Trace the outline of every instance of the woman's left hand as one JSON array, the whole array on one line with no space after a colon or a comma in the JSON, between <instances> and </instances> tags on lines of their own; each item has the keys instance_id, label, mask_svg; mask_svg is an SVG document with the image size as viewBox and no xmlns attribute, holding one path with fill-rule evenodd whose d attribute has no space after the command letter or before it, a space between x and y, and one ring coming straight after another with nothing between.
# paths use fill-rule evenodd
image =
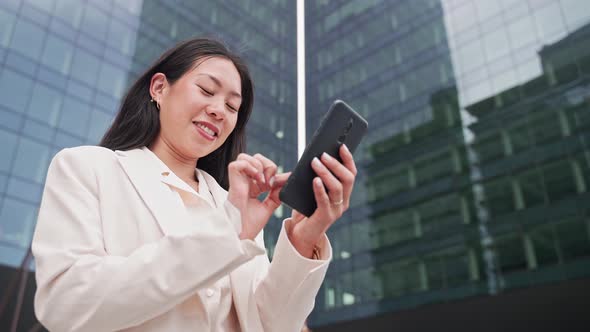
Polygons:
<instances>
[{"instance_id":1,"label":"woman's left hand","mask_svg":"<svg viewBox=\"0 0 590 332\"><path fill-rule=\"evenodd\" d=\"M353 188L357 172L356 166L351 153L344 144L340 147L339 152L342 163L325 153L321 156L321 160L316 158L312 163L312 167L318 176L314 179L313 184L314 195L317 203L317 209L310 217L306 217L297 211L293 210L291 227L288 231L289 238L294 247L305 257L312 257L314 248L323 236L329 227L349 208L351 195Z\"/></svg>"}]
</instances>

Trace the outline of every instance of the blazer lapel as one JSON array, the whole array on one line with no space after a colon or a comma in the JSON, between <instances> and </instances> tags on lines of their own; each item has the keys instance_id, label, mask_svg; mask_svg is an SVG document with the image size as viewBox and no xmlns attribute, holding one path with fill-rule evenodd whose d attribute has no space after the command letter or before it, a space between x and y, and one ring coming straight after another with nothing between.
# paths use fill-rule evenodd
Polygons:
<instances>
[{"instance_id":1,"label":"blazer lapel","mask_svg":"<svg viewBox=\"0 0 590 332\"><path fill-rule=\"evenodd\" d=\"M131 181L144 202L157 221L164 235L179 234L186 229L184 224L187 219L187 214L180 201L171 193L170 189L166 184L162 182L163 173L170 171L163 168L163 166L159 166L147 152L140 149L135 149L126 151L116 151L117 157L123 169Z\"/></svg>"}]
</instances>

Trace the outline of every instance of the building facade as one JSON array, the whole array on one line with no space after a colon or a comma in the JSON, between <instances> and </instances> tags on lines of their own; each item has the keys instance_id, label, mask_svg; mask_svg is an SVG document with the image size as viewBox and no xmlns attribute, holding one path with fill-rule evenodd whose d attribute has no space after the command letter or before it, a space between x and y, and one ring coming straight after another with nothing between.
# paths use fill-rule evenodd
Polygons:
<instances>
[{"instance_id":1,"label":"building facade","mask_svg":"<svg viewBox=\"0 0 590 332\"><path fill-rule=\"evenodd\" d=\"M259 152L271 158L284 169L292 168L297 159L296 96L296 44L295 3L287 0L267 1L262 7L258 1L180 1L150 0L115 1L39 0L0 0L0 127L0 255L0 330L11 326L15 311L19 313L18 328L24 330L35 323L32 311L32 298L34 291L33 275L25 271L34 270L34 263L27 254L34 228L47 168L54 154L63 148L88 144L97 144L114 117L128 86L165 50L179 41L196 36L209 36L221 39L232 49L241 54L249 65L255 86L255 104L247 133L249 153ZM273 217L266 232L270 252L273 248L284 212L281 208ZM18 305L20 294L25 304ZM19 292L21 284L27 285Z\"/></svg>"},{"instance_id":2,"label":"building facade","mask_svg":"<svg viewBox=\"0 0 590 332\"><path fill-rule=\"evenodd\" d=\"M355 154L359 172L349 211L328 232L335 256L308 322L314 331L399 330L523 330L547 327L547 320L531 319L543 313L572 322L584 315L590 284L590 218L588 189L590 184L590 48L590 3L585 0L306 0L306 131L309 139L333 99L343 99L369 120L369 132ZM219 37L244 56L250 67L255 82L255 105L248 132L248 151L264 153L288 171L296 163L296 1L88 0L0 0L0 285L0 330L37 328L32 305L34 263L28 253L47 167L53 155L62 148L98 142L113 118L127 86L151 64L161 52L181 40L197 35ZM281 220L289 212L281 207L266 228L266 242L271 254Z\"/></svg>"},{"instance_id":3,"label":"building facade","mask_svg":"<svg viewBox=\"0 0 590 332\"><path fill-rule=\"evenodd\" d=\"M328 231L336 253L310 321L317 331L392 331L397 324L418 331L440 327L451 329L450 321L468 319L453 312L470 312L491 330L505 330L515 316L505 315L484 316L482 312L510 307L530 294L551 294L550 287L581 287L590 290L590 220L587 189L590 180L587 119L590 106L588 90L588 59L590 4L584 1L429 1L347 1L328 0L306 3L307 136L311 136L333 99L343 99L369 120L369 132L354 155L359 171L350 211ZM552 315L580 319L582 315L572 302ZM470 330L474 326L460 323L453 330ZM533 312L521 307L522 319L530 318ZM440 320L441 311L446 313L443 325L424 322ZM563 294L576 294L567 288Z\"/></svg>"}]
</instances>

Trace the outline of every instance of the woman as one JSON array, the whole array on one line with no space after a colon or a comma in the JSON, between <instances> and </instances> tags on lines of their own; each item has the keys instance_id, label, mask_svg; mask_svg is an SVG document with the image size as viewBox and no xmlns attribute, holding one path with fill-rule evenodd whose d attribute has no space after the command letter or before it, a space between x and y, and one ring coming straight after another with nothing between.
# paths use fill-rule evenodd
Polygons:
<instances>
[{"instance_id":1,"label":"woman","mask_svg":"<svg viewBox=\"0 0 590 332\"><path fill-rule=\"evenodd\" d=\"M340 152L343 163L326 156L312 163L318 177L313 184L319 207L309 219L296 212L283 223L271 264L265 254L262 230L279 204L278 193L290 174L278 174L276 164L261 155L244 154L244 129L253 106L253 88L249 73L243 61L215 40L193 39L182 43L165 53L130 89L113 124L98 147L86 146L61 150L53 159L49 169L33 242L38 290L35 299L35 310L40 321L51 331L299 331L311 310L331 257L331 247L324 233L347 208L356 172L352 157L344 145ZM268 193L263 201L257 199L261 193Z\"/></svg>"}]
</instances>

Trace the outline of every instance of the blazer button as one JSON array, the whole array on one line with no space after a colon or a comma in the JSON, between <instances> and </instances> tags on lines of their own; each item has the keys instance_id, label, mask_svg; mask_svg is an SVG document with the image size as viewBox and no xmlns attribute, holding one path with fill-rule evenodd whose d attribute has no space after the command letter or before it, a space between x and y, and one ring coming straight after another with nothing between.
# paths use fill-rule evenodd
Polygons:
<instances>
[{"instance_id":1,"label":"blazer button","mask_svg":"<svg viewBox=\"0 0 590 332\"><path fill-rule=\"evenodd\" d=\"M212 297L214 294L214 290L212 289L207 289L206 294L208 297Z\"/></svg>"}]
</instances>

